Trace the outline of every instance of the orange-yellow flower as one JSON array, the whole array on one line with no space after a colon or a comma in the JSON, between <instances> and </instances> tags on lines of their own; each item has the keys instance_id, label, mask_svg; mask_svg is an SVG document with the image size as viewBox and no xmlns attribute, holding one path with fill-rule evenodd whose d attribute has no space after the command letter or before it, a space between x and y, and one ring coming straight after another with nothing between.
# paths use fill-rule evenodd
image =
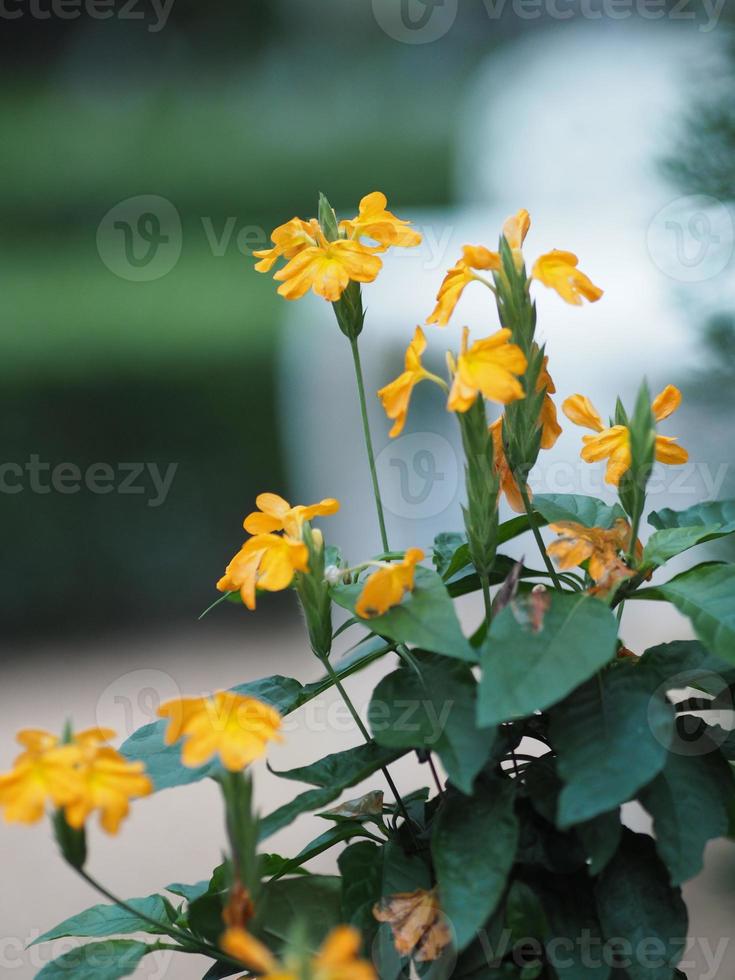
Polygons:
<instances>
[{"instance_id":1,"label":"orange-yellow flower","mask_svg":"<svg viewBox=\"0 0 735 980\"><path fill-rule=\"evenodd\" d=\"M574 253L555 249L537 258L533 266L531 276L548 287L553 289L567 302L574 305L582 305L582 297L591 302L598 301L603 294L603 290L593 284L589 278L577 268L579 260Z\"/></svg>"},{"instance_id":2,"label":"orange-yellow flower","mask_svg":"<svg viewBox=\"0 0 735 980\"><path fill-rule=\"evenodd\" d=\"M309 521L318 516L326 516L336 513L341 505L335 498L326 498L316 504L291 506L285 499L274 493L261 493L256 499L256 505L259 509L248 515L244 521L244 529L253 535L284 531L291 538L300 539L304 522Z\"/></svg>"},{"instance_id":3,"label":"orange-yellow flower","mask_svg":"<svg viewBox=\"0 0 735 980\"><path fill-rule=\"evenodd\" d=\"M419 245L422 239L422 235L410 227L410 222L398 218L387 209L387 197L381 192L375 191L363 197L360 202L358 215L353 219L341 221L339 226L340 232L353 239L364 236L378 242L381 247L380 251L384 251L391 246L412 247Z\"/></svg>"},{"instance_id":4,"label":"orange-yellow flower","mask_svg":"<svg viewBox=\"0 0 735 980\"><path fill-rule=\"evenodd\" d=\"M493 468L499 480L499 489L505 496L512 509L518 513L525 513L525 507L520 490L519 485L512 472L505 453L502 431L503 418L502 416L489 426L493 441Z\"/></svg>"},{"instance_id":5,"label":"orange-yellow flower","mask_svg":"<svg viewBox=\"0 0 735 980\"><path fill-rule=\"evenodd\" d=\"M317 954L306 961L302 952L287 953L283 962L279 961L264 944L242 929L228 929L221 938L220 947L226 954L241 962L253 972L269 980L302 980L307 977L311 980L378 980L372 963L359 958L361 942L360 934L354 927L341 925L333 929L326 938Z\"/></svg>"},{"instance_id":6,"label":"orange-yellow flower","mask_svg":"<svg viewBox=\"0 0 735 980\"><path fill-rule=\"evenodd\" d=\"M466 286L473 281L483 281L474 272L479 271L498 271L500 267L500 256L482 246L467 246L463 248L462 258L446 273L436 297L436 306L425 322L446 326Z\"/></svg>"},{"instance_id":7,"label":"orange-yellow flower","mask_svg":"<svg viewBox=\"0 0 735 980\"><path fill-rule=\"evenodd\" d=\"M587 462L594 462L604 459L608 460L605 481L616 486L631 464L630 438L628 427L620 424L605 427L597 410L588 398L576 393L564 401L562 408L569 419L576 424L594 430L598 435L582 437L584 444L580 457ZM655 458L660 462L672 465L684 464L688 459L688 452L676 443L676 438L657 435L655 442ZM669 385L653 399L651 407L654 419L659 422L671 415L681 403L681 393L675 386Z\"/></svg>"},{"instance_id":8,"label":"orange-yellow flower","mask_svg":"<svg viewBox=\"0 0 735 980\"><path fill-rule=\"evenodd\" d=\"M106 729L91 729L74 734L67 744L51 733L36 728L20 731L17 737L24 750L18 757L11 772L0 776L0 801L6 821L36 823L44 814L48 805L63 808L67 822L75 828L81 828L93 810L100 810L102 828L111 834L116 833L123 818L128 814L130 798L148 795L153 788L141 762L128 762L115 750L103 743L115 733Z\"/></svg>"},{"instance_id":9,"label":"orange-yellow flower","mask_svg":"<svg viewBox=\"0 0 735 980\"><path fill-rule=\"evenodd\" d=\"M317 225L314 229L315 244L302 247L273 278L281 283L277 291L280 295L289 300L295 300L302 297L311 289L318 295L331 302L337 302L350 281L365 283L374 281L382 267L382 261L370 248L354 240L346 239L328 241Z\"/></svg>"},{"instance_id":10,"label":"orange-yellow flower","mask_svg":"<svg viewBox=\"0 0 735 980\"><path fill-rule=\"evenodd\" d=\"M429 891L420 889L409 893L399 893L383 899L373 907L373 915L380 922L386 922L391 926L396 951L402 956L414 955L415 960L419 962L429 962L437 959L443 950L451 941L451 933L446 919L440 907L436 888Z\"/></svg>"},{"instance_id":11,"label":"orange-yellow flower","mask_svg":"<svg viewBox=\"0 0 735 980\"><path fill-rule=\"evenodd\" d=\"M251 610L256 608L256 588L272 591L280 591L290 586L296 572L308 572L308 548L303 542L271 533L263 533L250 538L228 564L224 576L216 583L219 591L239 591L244 605Z\"/></svg>"},{"instance_id":12,"label":"orange-yellow flower","mask_svg":"<svg viewBox=\"0 0 735 980\"><path fill-rule=\"evenodd\" d=\"M394 424L389 433L390 437L397 437L404 428L411 396L415 386L422 380L432 380L444 387L444 382L423 367L421 358L426 348L426 338L421 328L417 325L413 339L405 352L405 370L400 376L377 392L388 418L394 420Z\"/></svg>"},{"instance_id":13,"label":"orange-yellow flower","mask_svg":"<svg viewBox=\"0 0 735 980\"><path fill-rule=\"evenodd\" d=\"M631 534L631 525L623 518L618 518L610 529L594 527L590 528L572 521L563 521L550 524L549 529L561 537L547 545L547 553L553 557L562 571L582 565L586 560L588 572L596 586L595 594L605 594L614 590L621 581L632 576L635 571L622 559L629 549ZM640 541L635 542L635 556L640 561L643 551Z\"/></svg>"},{"instance_id":14,"label":"orange-yellow flower","mask_svg":"<svg viewBox=\"0 0 735 980\"><path fill-rule=\"evenodd\" d=\"M555 404L550 396L556 392L556 387L547 369L548 357L545 355L536 385L537 392L545 388L546 393L541 406L540 419L542 432L540 445L542 449L549 449L553 447L562 431L557 419L557 413Z\"/></svg>"},{"instance_id":15,"label":"orange-yellow flower","mask_svg":"<svg viewBox=\"0 0 735 980\"><path fill-rule=\"evenodd\" d=\"M70 826L78 829L82 827L91 813L99 809L101 826L108 834L117 834L121 821L129 814L129 803L131 799L150 795L153 791L152 782L146 774L144 763L128 761L114 749L108 746L96 747L88 745L83 750L80 767L81 787L74 799L67 803L64 809L66 819Z\"/></svg>"},{"instance_id":16,"label":"orange-yellow flower","mask_svg":"<svg viewBox=\"0 0 735 980\"><path fill-rule=\"evenodd\" d=\"M364 619L381 615L401 602L405 594L413 590L415 569L416 564L424 559L424 552L417 548L409 548L401 563L383 565L370 575L365 583L355 607L356 614Z\"/></svg>"},{"instance_id":17,"label":"orange-yellow flower","mask_svg":"<svg viewBox=\"0 0 735 980\"><path fill-rule=\"evenodd\" d=\"M313 218L309 223L295 216L294 218L278 227L272 232L271 238L274 243L273 248L257 251L252 254L261 260L255 265L255 269L260 272L268 272L280 257L290 260L307 246L313 246L317 244L316 231L318 224Z\"/></svg>"},{"instance_id":18,"label":"orange-yellow flower","mask_svg":"<svg viewBox=\"0 0 735 980\"><path fill-rule=\"evenodd\" d=\"M511 330L501 329L490 337L477 341L468 349L469 330L465 327L463 331L461 352L458 359L447 406L450 411L465 412L472 406L479 394L490 400L505 404L524 397L524 391L517 376L525 372L527 364L526 358L519 346L510 342Z\"/></svg>"},{"instance_id":19,"label":"orange-yellow flower","mask_svg":"<svg viewBox=\"0 0 735 980\"><path fill-rule=\"evenodd\" d=\"M169 720L164 742L169 745L183 738L182 761L187 767L198 768L218 754L224 768L237 773L264 754L269 741L280 741L281 716L275 708L255 698L228 691L215 693L213 697L175 699L159 706L158 715Z\"/></svg>"}]
</instances>

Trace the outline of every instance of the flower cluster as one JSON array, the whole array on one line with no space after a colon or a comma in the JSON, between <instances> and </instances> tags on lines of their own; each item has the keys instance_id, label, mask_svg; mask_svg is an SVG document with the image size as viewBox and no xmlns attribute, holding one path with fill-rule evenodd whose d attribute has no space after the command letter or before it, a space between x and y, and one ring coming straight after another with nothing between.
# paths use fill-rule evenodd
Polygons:
<instances>
[{"instance_id":1,"label":"flower cluster","mask_svg":"<svg viewBox=\"0 0 735 980\"><path fill-rule=\"evenodd\" d=\"M337 926L326 938L318 952L313 957L296 950L280 962L263 943L243 929L230 929L224 935L221 942L223 951L266 980L368 980L376 980L376 973L371 963L359 957L361 938L359 931L349 926Z\"/></svg>"},{"instance_id":2,"label":"flower cluster","mask_svg":"<svg viewBox=\"0 0 735 980\"><path fill-rule=\"evenodd\" d=\"M17 740L24 749L15 760L11 772L0 775L0 802L6 821L30 824L38 822L45 814L49 806L62 809L69 826L79 830L94 811L99 811L101 827L109 834L116 834L122 821L129 813L129 800L150 795L152 786L142 763L129 761L106 743L116 734L109 729L91 729L80 732L63 741L49 731L28 728L18 733Z\"/></svg>"}]
</instances>

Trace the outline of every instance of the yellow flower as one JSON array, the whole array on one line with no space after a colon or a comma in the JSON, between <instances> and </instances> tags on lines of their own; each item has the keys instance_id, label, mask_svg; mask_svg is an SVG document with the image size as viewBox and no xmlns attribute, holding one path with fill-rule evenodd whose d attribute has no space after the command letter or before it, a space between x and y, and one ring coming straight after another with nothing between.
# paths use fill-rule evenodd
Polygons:
<instances>
[{"instance_id":1,"label":"yellow flower","mask_svg":"<svg viewBox=\"0 0 735 980\"><path fill-rule=\"evenodd\" d=\"M424 559L424 552L417 548L411 548L406 551L404 559L400 564L388 564L381 567L369 576L363 588L355 607L356 614L364 619L381 615L394 606L400 603L406 593L413 590L414 584L415 565Z\"/></svg>"},{"instance_id":2,"label":"yellow flower","mask_svg":"<svg viewBox=\"0 0 735 980\"><path fill-rule=\"evenodd\" d=\"M511 249L515 253L520 251L527 235L531 221L529 213L526 209L520 209L516 214L509 217L504 223L502 233Z\"/></svg>"},{"instance_id":3,"label":"yellow flower","mask_svg":"<svg viewBox=\"0 0 735 980\"><path fill-rule=\"evenodd\" d=\"M153 791L152 782L145 773L145 765L141 762L130 762L114 749L106 746L98 747L88 745L83 751L80 767L81 785L79 793L65 807L65 817L70 826L80 829L93 811L100 810L100 825L108 834L117 834L121 821L129 814L129 800L150 795Z\"/></svg>"},{"instance_id":4,"label":"yellow flower","mask_svg":"<svg viewBox=\"0 0 735 980\"><path fill-rule=\"evenodd\" d=\"M337 302L350 281L365 283L374 281L382 267L382 261L371 249L354 240L340 239L329 242L318 227L314 229L316 243L303 248L281 269L274 275L274 279L282 283L277 290L280 295L289 300L295 300L304 296L310 288L318 295L331 302Z\"/></svg>"},{"instance_id":5,"label":"yellow flower","mask_svg":"<svg viewBox=\"0 0 735 980\"><path fill-rule=\"evenodd\" d=\"M446 274L436 297L436 305L426 323L446 326L466 286L474 280L482 281L472 271L498 271L500 267L500 255L481 246L468 246L463 247L463 256Z\"/></svg>"},{"instance_id":6,"label":"yellow flower","mask_svg":"<svg viewBox=\"0 0 735 980\"><path fill-rule=\"evenodd\" d=\"M556 392L556 387L547 369L548 357L544 356L543 363L535 388L537 392L545 388L546 392L540 412L540 419L542 431L540 444L542 449L549 449L553 447L562 431L557 419L556 406L550 396Z\"/></svg>"},{"instance_id":7,"label":"yellow flower","mask_svg":"<svg viewBox=\"0 0 735 980\"><path fill-rule=\"evenodd\" d=\"M380 922L389 923L392 931L396 950L402 957L415 953L415 960L419 962L429 962L437 959L443 950L451 941L451 933L444 915L440 907L436 889L428 891L420 889L409 893L399 893L383 899L373 907L373 916Z\"/></svg>"},{"instance_id":8,"label":"yellow flower","mask_svg":"<svg viewBox=\"0 0 735 980\"><path fill-rule=\"evenodd\" d=\"M533 266L531 276L548 287L554 289L567 302L574 305L582 305L582 297L591 302L598 301L604 292L593 284L589 278L577 268L578 262L577 256L570 252L555 249L537 258Z\"/></svg>"},{"instance_id":9,"label":"yellow flower","mask_svg":"<svg viewBox=\"0 0 735 980\"><path fill-rule=\"evenodd\" d=\"M228 564L224 576L216 583L219 591L239 591L244 605L251 610L256 608L256 587L270 591L280 591L291 586L295 572L308 572L308 548L303 542L271 533L256 535L248 540Z\"/></svg>"},{"instance_id":10,"label":"yellow flower","mask_svg":"<svg viewBox=\"0 0 735 980\"><path fill-rule=\"evenodd\" d=\"M149 795L153 789L141 762L131 763L110 747L102 744L115 733L107 729L90 729L75 734L67 744L51 733L36 728L20 731L17 737L24 750L16 760L12 772L0 776L0 803L5 809L5 820L32 823L42 818L49 803L56 807L63 807L67 822L77 829L81 828L92 811L99 809L101 813L101 825L108 833L115 834L122 819L128 814L130 798Z\"/></svg>"},{"instance_id":11,"label":"yellow flower","mask_svg":"<svg viewBox=\"0 0 735 980\"><path fill-rule=\"evenodd\" d=\"M582 437L584 444L580 457L587 462L594 462L608 458L605 481L617 486L624 473L629 469L631 461L629 430L627 426L618 424L605 427L598 412L588 398L576 393L564 401L562 408L569 419L576 424L594 430L598 435ZM676 443L675 438L657 435L655 442L655 458L660 462L672 465L684 464L688 459L688 452ZM675 386L669 385L653 399L651 407L654 419L658 422L666 418L678 408L681 402L681 393Z\"/></svg>"},{"instance_id":12,"label":"yellow flower","mask_svg":"<svg viewBox=\"0 0 735 980\"><path fill-rule=\"evenodd\" d=\"M406 351L405 358L405 370L400 376L377 392L388 418L394 420L394 424L389 433L390 437L397 437L404 428L410 400L414 387L423 379L432 380L443 385L442 381L422 367L421 357L426 348L426 338L421 328L417 326L413 338Z\"/></svg>"},{"instance_id":13,"label":"yellow flower","mask_svg":"<svg viewBox=\"0 0 735 980\"><path fill-rule=\"evenodd\" d=\"M361 940L359 932L354 927L341 925L333 929L325 939L319 951L307 962L303 962L303 956L287 954L284 963L279 962L263 943L242 929L227 929L219 944L226 954L241 962L253 972L270 980L363 980L378 980L372 963L359 958Z\"/></svg>"},{"instance_id":14,"label":"yellow flower","mask_svg":"<svg viewBox=\"0 0 735 980\"><path fill-rule=\"evenodd\" d=\"M409 227L409 222L398 218L387 210L387 198L383 193L376 191L363 197L360 202L358 216L353 219L340 222L339 228L342 233L351 238L368 237L381 244L381 252L392 246L411 247L419 245L422 239L421 234Z\"/></svg>"},{"instance_id":15,"label":"yellow flower","mask_svg":"<svg viewBox=\"0 0 735 980\"><path fill-rule=\"evenodd\" d=\"M524 397L524 391L516 375L523 375L527 365L526 357L518 346L510 342L511 330L501 329L488 338L474 342L471 348L467 348L469 330L465 326L462 337L462 345L447 406L450 411L465 412L471 407L480 393L486 398L504 404Z\"/></svg>"},{"instance_id":16,"label":"yellow flower","mask_svg":"<svg viewBox=\"0 0 735 980\"><path fill-rule=\"evenodd\" d=\"M81 790L81 778L77 769L82 755L79 746L70 744L23 752L16 760L11 772L0 774L0 803L5 821L32 824L38 822L44 815L48 804L59 807L69 803Z\"/></svg>"},{"instance_id":17,"label":"yellow flower","mask_svg":"<svg viewBox=\"0 0 735 980\"><path fill-rule=\"evenodd\" d=\"M493 468L499 480L499 489L505 496L512 509L519 513L525 513L525 507L518 483L513 474L508 463L503 443L502 429L503 418L502 416L489 426L493 441Z\"/></svg>"},{"instance_id":18,"label":"yellow flower","mask_svg":"<svg viewBox=\"0 0 735 980\"><path fill-rule=\"evenodd\" d=\"M261 260L254 266L258 272L268 272L280 257L290 260L307 246L313 246L317 244L316 231L318 224L313 218L309 223L295 216L294 218L276 228L270 236L275 245L269 249L254 251L254 255Z\"/></svg>"},{"instance_id":19,"label":"yellow flower","mask_svg":"<svg viewBox=\"0 0 735 980\"><path fill-rule=\"evenodd\" d=\"M237 773L264 754L268 741L280 741L281 716L276 709L255 698L241 695L231 691L216 693L212 698L176 699L159 706L158 715L169 720L164 742L169 745L183 738L182 761L187 767L198 768L218 754L224 768Z\"/></svg>"},{"instance_id":20,"label":"yellow flower","mask_svg":"<svg viewBox=\"0 0 735 980\"><path fill-rule=\"evenodd\" d=\"M597 587L591 591L598 595L604 595L615 590L621 581L632 576L635 572L623 559L630 545L631 527L627 520L619 517L610 529L590 528L572 521L557 522L549 525L550 530L560 535L559 539L549 544L546 549L548 554L553 557L562 571L571 569L588 561L587 571ZM637 540L635 546L635 556L639 561L643 553L641 542Z\"/></svg>"},{"instance_id":21,"label":"yellow flower","mask_svg":"<svg viewBox=\"0 0 735 980\"><path fill-rule=\"evenodd\" d=\"M253 535L284 531L291 538L300 539L303 523L319 516L326 516L336 513L341 505L335 498L326 498L316 504L291 506L285 499L274 493L262 493L256 499L256 506L260 509L248 515L244 521L244 529Z\"/></svg>"}]
</instances>

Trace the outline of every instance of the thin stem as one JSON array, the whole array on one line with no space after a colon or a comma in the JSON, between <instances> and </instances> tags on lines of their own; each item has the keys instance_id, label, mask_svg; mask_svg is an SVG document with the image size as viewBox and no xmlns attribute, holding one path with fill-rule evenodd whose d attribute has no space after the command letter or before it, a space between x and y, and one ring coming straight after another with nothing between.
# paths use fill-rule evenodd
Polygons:
<instances>
[{"instance_id":1,"label":"thin stem","mask_svg":"<svg viewBox=\"0 0 735 980\"><path fill-rule=\"evenodd\" d=\"M111 902L137 918L153 926L162 933L183 943L182 947L172 947L184 952L195 951L223 961L241 966L237 961L227 956L215 947L200 941L191 935L168 923L161 922L139 911L115 895L82 868L74 868L80 876L96 891Z\"/></svg>"},{"instance_id":2,"label":"thin stem","mask_svg":"<svg viewBox=\"0 0 735 980\"><path fill-rule=\"evenodd\" d=\"M530 527L538 547L543 560L555 586L560 591L562 591L562 587L556 571L552 562L546 551L543 540L541 536L525 483L516 475L516 479L528 518Z\"/></svg>"},{"instance_id":3,"label":"thin stem","mask_svg":"<svg viewBox=\"0 0 735 980\"><path fill-rule=\"evenodd\" d=\"M443 794L443 789L439 775L431 753L428 753L428 763L439 795Z\"/></svg>"},{"instance_id":4,"label":"thin stem","mask_svg":"<svg viewBox=\"0 0 735 980\"><path fill-rule=\"evenodd\" d=\"M366 743L371 743L372 739L336 672L327 658L325 657L320 659L341 696ZM411 819L407 811L400 794L386 766L380 766L381 770L392 793L410 832L415 844L418 850L418 842L415 836Z\"/></svg>"},{"instance_id":5,"label":"thin stem","mask_svg":"<svg viewBox=\"0 0 735 980\"><path fill-rule=\"evenodd\" d=\"M633 564L635 561L636 544L638 536L642 514L641 508L639 507L633 522L628 552L628 557L629 563Z\"/></svg>"},{"instance_id":6,"label":"thin stem","mask_svg":"<svg viewBox=\"0 0 735 980\"><path fill-rule=\"evenodd\" d=\"M389 552L389 548L387 536L382 502L375 464L374 452L368 416L363 375L357 338L350 339L361 412L362 423L371 478L380 531L382 545L384 552Z\"/></svg>"}]
</instances>

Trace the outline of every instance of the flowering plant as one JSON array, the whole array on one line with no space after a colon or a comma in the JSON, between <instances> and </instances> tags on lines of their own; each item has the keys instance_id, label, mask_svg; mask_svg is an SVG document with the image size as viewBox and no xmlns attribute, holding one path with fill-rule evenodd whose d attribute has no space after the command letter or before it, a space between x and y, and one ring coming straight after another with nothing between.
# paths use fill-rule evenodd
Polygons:
<instances>
[{"instance_id":1,"label":"flowering plant","mask_svg":"<svg viewBox=\"0 0 735 980\"><path fill-rule=\"evenodd\" d=\"M390 551L367 417L358 342L365 320L360 284L374 281L389 248L417 246L421 235L389 211L383 194L363 197L356 218L339 222L323 196L317 219L293 219L272 232L273 247L257 254L259 272L276 271L280 294L293 301L311 290L329 302L352 351L381 548L375 557L350 565L314 524L340 508L335 498L294 506L276 493L261 493L243 525L249 536L217 584L222 598L253 611L265 592L292 589L302 607L310 646L324 674L311 683L275 675L211 694L161 704L160 720L137 731L116 751L109 730L18 733L23 752L0 782L0 804L6 820L36 823L48 812L64 860L108 900L46 932L38 942L69 935L93 940L46 964L37 977L108 980L132 974L146 955L161 948L211 957L207 980L244 973L297 980L395 980L412 968L435 979L668 980L678 976L688 921L680 886L699 872L706 842L729 833L735 798L733 737L708 719L735 682L735 565L708 561L653 586L652 573L685 550L735 531L735 501L701 503L682 512L665 509L647 514L654 530L644 547L638 539L653 462L686 462L687 452L657 428L681 403L672 384L652 399L644 382L631 411L618 400L608 424L583 394L568 396L561 406L569 420L593 431L583 438L582 459L593 464L606 459L606 480L617 489L617 504L575 494L530 494L528 473L560 433L547 351L536 339L535 281L575 306L602 296L571 252L555 250L536 259L528 275L523 250L531 218L522 210L504 224L497 251L469 244L443 280L427 324L447 325L464 290L475 283L487 288L498 311L499 329L478 339L464 329L459 350L447 355L446 378L423 367L428 335L418 326L406 351L404 371L377 392L396 436L403 430L414 388L425 380L438 388L459 427L465 458L464 526L402 552ZM97 811L106 832L117 834L132 799L208 778L220 784L228 846L224 860L206 879L143 898L119 899L88 872L85 822ZM363 742L278 776L311 786L265 817L257 816L249 765L280 737L281 719L332 687L343 697ZM664 643L635 655L620 637L623 605L640 599L671 604L688 618L698 639ZM304 813L319 813L328 828L293 857L266 853L263 842ZM398 658L375 689L365 720L353 705L342 682L381 658ZM430 785L399 789L389 767L407 753L416 753ZM481 592L485 615L471 636L462 633L454 599ZM621 822L621 805L637 799L653 819L654 837L633 832ZM535 539L542 569L504 556L502 545L527 533ZM311 874L309 860L333 848L339 874ZM360 633L349 653L334 663L332 641L349 629ZM519 516L500 523L497 502L503 494ZM333 806L347 790L368 780L368 792ZM488 402L503 406L502 416L488 424ZM547 545L540 534L545 525L557 537ZM696 696L676 701L681 688L693 688ZM347 614L335 630L334 608Z\"/></svg>"}]
</instances>

